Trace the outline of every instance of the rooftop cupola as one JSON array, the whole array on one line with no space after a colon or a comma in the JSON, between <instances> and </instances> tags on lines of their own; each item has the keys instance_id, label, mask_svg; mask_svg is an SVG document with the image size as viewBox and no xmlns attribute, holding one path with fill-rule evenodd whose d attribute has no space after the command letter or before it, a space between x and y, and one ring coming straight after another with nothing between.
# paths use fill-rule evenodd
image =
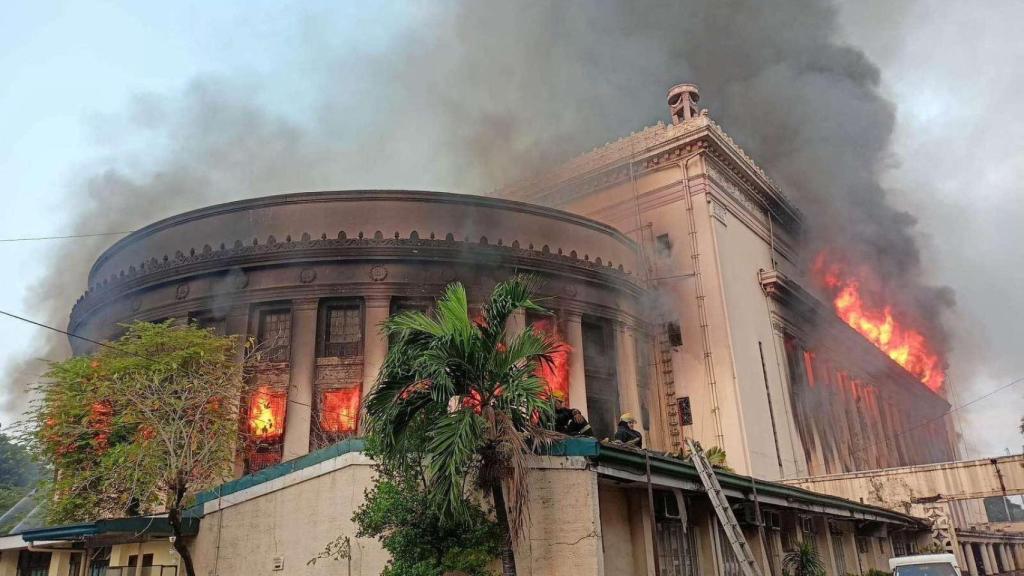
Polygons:
<instances>
[{"instance_id":1,"label":"rooftop cupola","mask_svg":"<svg viewBox=\"0 0 1024 576\"><path fill-rule=\"evenodd\" d=\"M699 100L699 92L695 84L682 83L674 86L668 91L667 101L669 106L673 124L678 124L699 115L696 105Z\"/></svg>"}]
</instances>

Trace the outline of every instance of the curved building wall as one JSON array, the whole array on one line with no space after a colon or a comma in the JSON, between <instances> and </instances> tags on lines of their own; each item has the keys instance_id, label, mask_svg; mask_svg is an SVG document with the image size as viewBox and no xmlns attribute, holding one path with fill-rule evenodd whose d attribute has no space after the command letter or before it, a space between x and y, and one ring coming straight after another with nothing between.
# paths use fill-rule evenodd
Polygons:
<instances>
[{"instance_id":1,"label":"curved building wall","mask_svg":"<svg viewBox=\"0 0 1024 576\"><path fill-rule=\"evenodd\" d=\"M226 333L250 335L265 343L266 351L256 378L257 395L248 407L249 424L257 438L249 470L297 455L358 430L358 403L378 371L388 348L378 324L397 309L427 308L447 283L458 280L466 285L472 303L482 302L496 283L522 271L542 280L541 295L557 319L544 327L557 332L569 346L567 387L571 404L589 412L598 431L609 435L619 410L642 412L646 427L651 429L647 377L636 361L647 344L640 306L642 291L635 276L639 259L633 242L610 227L565 212L514 202L452 194L402 191L347 191L281 195L213 206L165 219L127 236L105 252L91 269L88 292L74 305L69 331L94 339L115 338L123 321L189 318ZM516 317L512 323L519 327L537 319ZM88 351L86 343L72 341L77 353Z\"/></svg>"}]
</instances>

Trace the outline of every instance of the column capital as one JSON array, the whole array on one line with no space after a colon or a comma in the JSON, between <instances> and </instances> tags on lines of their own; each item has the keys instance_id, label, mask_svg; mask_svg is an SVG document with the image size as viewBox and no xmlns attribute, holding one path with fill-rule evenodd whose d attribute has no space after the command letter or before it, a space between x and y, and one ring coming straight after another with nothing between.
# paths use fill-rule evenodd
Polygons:
<instances>
[{"instance_id":1,"label":"column capital","mask_svg":"<svg viewBox=\"0 0 1024 576\"><path fill-rule=\"evenodd\" d=\"M561 315L565 322L581 323L582 318L582 312L577 310L569 309L565 309Z\"/></svg>"},{"instance_id":2,"label":"column capital","mask_svg":"<svg viewBox=\"0 0 1024 576\"><path fill-rule=\"evenodd\" d=\"M308 310L313 310L317 309L320 300L316 298L298 298L291 301L293 311Z\"/></svg>"},{"instance_id":3,"label":"column capital","mask_svg":"<svg viewBox=\"0 0 1024 576\"><path fill-rule=\"evenodd\" d=\"M390 303L392 296L389 294L371 294L367 295L364 295L364 303L367 308L390 308Z\"/></svg>"}]
</instances>

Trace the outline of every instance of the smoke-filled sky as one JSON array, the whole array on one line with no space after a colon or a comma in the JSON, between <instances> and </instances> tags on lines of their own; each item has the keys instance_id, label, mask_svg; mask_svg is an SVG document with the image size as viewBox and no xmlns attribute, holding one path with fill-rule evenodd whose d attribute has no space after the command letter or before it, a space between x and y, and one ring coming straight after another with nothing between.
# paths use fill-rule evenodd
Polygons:
<instances>
[{"instance_id":1,"label":"smoke-filled sky","mask_svg":"<svg viewBox=\"0 0 1024 576\"><path fill-rule=\"evenodd\" d=\"M1013 26L1024 14L1020 3L862 2L723 0L553 2L355 3L175 3L163 6L39 2L17 6L0 24L0 171L6 202L0 214L1 238L131 230L161 217L213 202L303 189L406 187L479 193L667 117L663 94L677 81L695 82L712 114L822 226L811 238L847 248L852 258L873 263L889 296L914 310L949 357L957 401L967 402L1024 374L1024 358L1019 353L1024 306L1015 293L1024 283L1024 259L1019 244L1024 202L1014 184L1024 173L1024 123L1013 100L1024 82L1014 71L1024 52L1024 42ZM0 308L62 326L95 255L116 236L88 240L0 243L7 281L0 287ZM26 384L64 353L61 339L31 326L0 318L0 424L16 420ZM1017 422L1024 411L1023 384L961 410L972 456L1018 450Z\"/></svg>"}]
</instances>

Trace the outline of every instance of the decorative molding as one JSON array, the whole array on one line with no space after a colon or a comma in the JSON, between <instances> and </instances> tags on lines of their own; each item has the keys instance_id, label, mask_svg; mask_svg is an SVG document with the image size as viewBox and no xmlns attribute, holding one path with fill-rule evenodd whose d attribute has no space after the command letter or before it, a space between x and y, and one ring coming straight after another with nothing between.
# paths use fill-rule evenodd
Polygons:
<instances>
[{"instance_id":1,"label":"decorative molding","mask_svg":"<svg viewBox=\"0 0 1024 576\"><path fill-rule=\"evenodd\" d=\"M188 297L190 290L190 285L186 282L182 282L177 285L175 293L176 300L183 300Z\"/></svg>"},{"instance_id":2,"label":"decorative molding","mask_svg":"<svg viewBox=\"0 0 1024 576\"><path fill-rule=\"evenodd\" d=\"M465 194L412 190L345 190L341 191L306 192L275 195L214 205L179 214L151 224L122 238L102 253L90 269L89 276L90 285L103 282L96 272L110 260L116 257L123 248L159 232L200 219L250 210L292 205L355 202L363 203L377 201L413 203L426 203L501 210L544 217L568 223L598 232L634 249L634 242L612 226L568 212L534 204L498 198ZM218 251L206 243L201 251L190 250L191 255ZM301 241L311 240L311 235L307 232L300 235ZM290 235L283 243L292 243ZM223 250L227 247L222 243L219 250ZM183 255L179 252L175 258Z\"/></svg>"},{"instance_id":3,"label":"decorative molding","mask_svg":"<svg viewBox=\"0 0 1024 576\"><path fill-rule=\"evenodd\" d=\"M388 277L388 271L387 267L381 264L376 264L371 267L369 271L369 278L375 282L380 282L384 280Z\"/></svg>"},{"instance_id":4,"label":"decorative molding","mask_svg":"<svg viewBox=\"0 0 1024 576\"><path fill-rule=\"evenodd\" d=\"M716 159L732 172L733 176L775 209L780 224L796 232L803 216L760 166L722 130L720 126L705 116L698 116L678 125L667 125L660 123L579 156L531 181L517 183L496 191L495 196L525 199L535 201L542 199L548 204L563 204L571 200L624 181L639 174L676 162L691 154L703 152Z\"/></svg>"},{"instance_id":5,"label":"decorative molding","mask_svg":"<svg viewBox=\"0 0 1024 576\"><path fill-rule=\"evenodd\" d=\"M97 308L139 289L198 275L225 272L245 277L245 285L249 284L248 275L240 270L245 267L316 260L335 262L342 260L356 261L371 258L390 258L463 261L490 262L542 269L552 266L565 272L635 292L641 290L638 279L620 263L593 258L588 253L579 258L577 251L553 250L547 245L537 248L531 244L525 249L516 241L509 245L488 242L485 237L479 242L456 240L450 232L442 239L425 239L412 232L409 238L389 238L371 239L364 236L350 238L342 231L335 239L323 234L317 239L310 239L278 241L271 235L264 244L255 238L247 244L237 240L232 246L217 250L191 251L187 256L180 251L174 257L152 258L92 285L75 303L71 316L73 325ZM453 264L439 269L427 282L447 283L458 278ZM177 288L184 291L187 298L188 288Z\"/></svg>"},{"instance_id":6,"label":"decorative molding","mask_svg":"<svg viewBox=\"0 0 1024 576\"><path fill-rule=\"evenodd\" d=\"M727 208L718 202L709 198L709 202L711 210L711 215L716 219L720 221L723 225L728 226L728 220L727 222L728 212Z\"/></svg>"},{"instance_id":7,"label":"decorative molding","mask_svg":"<svg viewBox=\"0 0 1024 576\"><path fill-rule=\"evenodd\" d=\"M315 269L311 267L305 267L300 271L299 278L300 282L304 284L309 284L315 281L317 277L317 273Z\"/></svg>"}]
</instances>

